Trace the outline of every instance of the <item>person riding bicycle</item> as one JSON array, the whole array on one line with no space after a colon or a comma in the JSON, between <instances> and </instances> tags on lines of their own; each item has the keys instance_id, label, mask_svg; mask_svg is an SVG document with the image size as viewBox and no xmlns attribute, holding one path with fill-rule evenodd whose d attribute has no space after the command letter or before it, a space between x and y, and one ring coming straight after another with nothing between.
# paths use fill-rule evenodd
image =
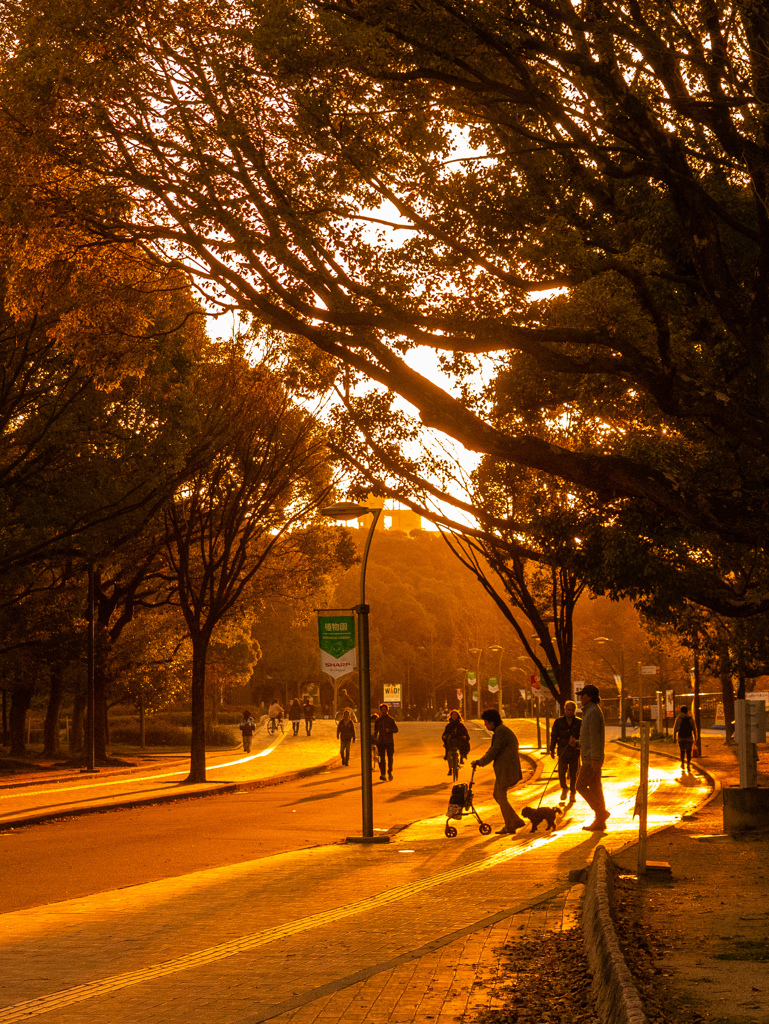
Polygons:
<instances>
[{"instance_id":1,"label":"person riding bicycle","mask_svg":"<svg viewBox=\"0 0 769 1024\"><path fill-rule=\"evenodd\" d=\"M277 700L274 700L268 710L268 716L272 723L276 726L281 723L282 723L285 713L283 708Z\"/></svg>"},{"instance_id":2,"label":"person riding bicycle","mask_svg":"<svg viewBox=\"0 0 769 1024\"><path fill-rule=\"evenodd\" d=\"M442 735L442 741L445 749L444 760L448 760L449 766L448 775L453 775L451 760L451 750L457 750L462 764L469 753L470 749L470 737L467 729L458 710L454 709L450 712L447 724Z\"/></svg>"}]
</instances>

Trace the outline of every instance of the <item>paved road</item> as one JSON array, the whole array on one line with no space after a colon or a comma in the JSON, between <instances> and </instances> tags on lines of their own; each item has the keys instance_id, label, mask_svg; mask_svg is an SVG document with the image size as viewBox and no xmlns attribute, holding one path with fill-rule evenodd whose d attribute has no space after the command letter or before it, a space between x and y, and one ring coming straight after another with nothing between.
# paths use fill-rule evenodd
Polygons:
<instances>
[{"instance_id":1,"label":"paved road","mask_svg":"<svg viewBox=\"0 0 769 1024\"><path fill-rule=\"evenodd\" d=\"M399 733L395 781L375 785L375 825L392 833L392 842L379 846L341 845L340 838L360 827L357 773L352 766L258 791L95 816L0 834L3 878L11 877L16 909L0 915L0 976L4 978L0 1024L32 1019L59 1024L105 1024L109 1021L233 1024L274 1019L282 1022L447 1020L473 1003L474 984L504 935L526 931L554 905L559 918L569 897L568 871L585 866L599 840L612 850L631 840L637 771L624 752L611 752L605 771L612 830L604 837L581 831L588 814L581 803L555 835L480 836L472 820L461 821L455 840L443 836L449 784L436 746L440 725L407 723ZM663 824L692 809L705 793L701 778L684 787L672 762L654 761L650 824ZM477 775L476 806L496 829L501 821L491 798L492 774L490 768ZM515 793L517 805L538 800L552 763L547 758L543 778ZM79 851L64 838L78 828ZM553 803L559 792L552 783L543 803ZM476 732L474 748L484 750L483 737ZM99 870L89 850L100 852Z\"/></svg>"},{"instance_id":2,"label":"paved road","mask_svg":"<svg viewBox=\"0 0 769 1024\"><path fill-rule=\"evenodd\" d=\"M251 753L245 754L240 747L207 754L207 784L184 785L189 772L189 755L175 754L135 758L137 764L130 768L103 767L94 773L66 770L36 774L35 778L22 777L14 783L0 788L0 828L27 818L87 812L106 803L128 805L149 799L164 800L178 797L180 789L189 797L207 794L227 783L255 782L288 772L318 765L335 753L333 722L320 722L310 737L303 732L294 738L290 730L271 738L263 728L255 735Z\"/></svg>"}]
</instances>

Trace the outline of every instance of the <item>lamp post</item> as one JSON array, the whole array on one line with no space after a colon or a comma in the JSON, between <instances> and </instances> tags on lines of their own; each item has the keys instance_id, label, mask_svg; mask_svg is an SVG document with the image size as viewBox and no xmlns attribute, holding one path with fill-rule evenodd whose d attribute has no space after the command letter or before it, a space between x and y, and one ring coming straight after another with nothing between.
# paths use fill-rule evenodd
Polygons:
<instances>
[{"instance_id":1,"label":"lamp post","mask_svg":"<svg viewBox=\"0 0 769 1024\"><path fill-rule=\"evenodd\" d=\"M499 653L498 678L497 682L498 686L498 709L501 718L503 715L503 702L502 681L501 672L503 648L498 645L491 645L489 649L492 653Z\"/></svg>"},{"instance_id":2,"label":"lamp post","mask_svg":"<svg viewBox=\"0 0 769 1024\"><path fill-rule=\"evenodd\" d=\"M372 518L364 548L361 565L360 590L360 604L353 610L357 612L359 625L359 705L361 770L362 836L348 836L346 842L370 843L389 842L389 836L373 836L373 797L371 771L371 726L369 623L369 608L365 600L365 581L368 555L375 528L382 510L352 503L339 503L320 510L323 515L331 519L346 521L371 514Z\"/></svg>"},{"instance_id":3,"label":"lamp post","mask_svg":"<svg viewBox=\"0 0 769 1024\"><path fill-rule=\"evenodd\" d=\"M464 668L459 668L458 670L462 675L462 692L461 705L462 703L461 711L463 718L468 719L469 717L467 707L467 702L466 698L467 692L467 681L468 669Z\"/></svg>"},{"instance_id":4,"label":"lamp post","mask_svg":"<svg viewBox=\"0 0 769 1024\"><path fill-rule=\"evenodd\" d=\"M601 645L610 644L618 651L620 659L619 688L618 686L619 696L620 738L626 740L626 727L624 701L624 651L622 643L618 643L610 638L606 637L598 637L594 639ZM609 665L615 675L615 680L617 674L610 662L602 655L603 660Z\"/></svg>"},{"instance_id":5,"label":"lamp post","mask_svg":"<svg viewBox=\"0 0 769 1024\"><path fill-rule=\"evenodd\" d=\"M88 600L87 623L87 705L85 739L86 767L81 769L81 773L99 773L95 766L95 594L95 570L93 562L88 563Z\"/></svg>"},{"instance_id":6,"label":"lamp post","mask_svg":"<svg viewBox=\"0 0 769 1024\"><path fill-rule=\"evenodd\" d=\"M475 681L477 689L478 699L478 712L480 715L480 696L481 692L480 683L480 664L482 653L482 649L478 648L470 648L468 652L472 655L477 655L476 664ZM472 696L472 687L470 687L470 705L472 706L473 697Z\"/></svg>"}]
</instances>

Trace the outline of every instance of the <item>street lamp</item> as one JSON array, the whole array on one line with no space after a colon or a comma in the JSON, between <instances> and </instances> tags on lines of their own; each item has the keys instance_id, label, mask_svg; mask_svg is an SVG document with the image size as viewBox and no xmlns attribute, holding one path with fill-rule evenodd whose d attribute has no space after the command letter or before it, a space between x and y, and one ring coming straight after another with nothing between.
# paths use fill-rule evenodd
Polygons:
<instances>
[{"instance_id":1,"label":"street lamp","mask_svg":"<svg viewBox=\"0 0 769 1024\"><path fill-rule=\"evenodd\" d=\"M480 715L480 696L481 692L480 681L480 664L482 653L482 649L478 648L470 648L468 652L472 655L477 655L475 678L478 697L478 711ZM472 687L470 687L470 705L472 708Z\"/></svg>"},{"instance_id":2,"label":"street lamp","mask_svg":"<svg viewBox=\"0 0 769 1024\"><path fill-rule=\"evenodd\" d=\"M389 842L389 837L385 835L373 836L373 799L371 769L371 723L369 625L369 608L365 600L365 580L368 555L374 531L382 510L352 503L343 502L324 508L320 512L329 519L347 521L371 514L372 518L362 557L360 584L360 603L353 610L357 612L359 625L359 703L361 774L362 836L349 836L346 841L368 843Z\"/></svg>"},{"instance_id":3,"label":"street lamp","mask_svg":"<svg viewBox=\"0 0 769 1024\"><path fill-rule=\"evenodd\" d=\"M595 641L601 645L610 644L619 652L620 660L619 687L618 685L619 697L620 739L626 740L626 727L624 701L624 651L622 643L607 637L596 637ZM603 660L607 663L614 673L616 682L617 675L613 665L602 655Z\"/></svg>"},{"instance_id":4,"label":"street lamp","mask_svg":"<svg viewBox=\"0 0 769 1024\"><path fill-rule=\"evenodd\" d=\"M467 694L467 675L469 670L465 668L460 668L456 670L463 674L462 677L462 690L461 705L462 703L461 711L463 718L468 719L469 717L467 709L466 692Z\"/></svg>"},{"instance_id":5,"label":"street lamp","mask_svg":"<svg viewBox=\"0 0 769 1024\"><path fill-rule=\"evenodd\" d=\"M502 682L501 671L503 648L498 645L491 645L489 649L492 653L499 653L498 678L497 682L498 686L498 706L500 717L503 717L503 703Z\"/></svg>"}]
</instances>

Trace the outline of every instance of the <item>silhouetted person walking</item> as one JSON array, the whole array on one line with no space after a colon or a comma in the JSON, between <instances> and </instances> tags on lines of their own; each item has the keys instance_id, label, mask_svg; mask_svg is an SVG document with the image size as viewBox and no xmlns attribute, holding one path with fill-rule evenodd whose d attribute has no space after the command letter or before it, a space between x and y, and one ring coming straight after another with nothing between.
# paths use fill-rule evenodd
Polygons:
<instances>
[{"instance_id":1,"label":"silhouetted person walking","mask_svg":"<svg viewBox=\"0 0 769 1024\"><path fill-rule=\"evenodd\" d=\"M306 732L307 736L311 735L313 722L315 715L315 709L313 704L309 697L305 697L304 703L302 705L302 712L304 717Z\"/></svg>"},{"instance_id":2,"label":"silhouetted person walking","mask_svg":"<svg viewBox=\"0 0 769 1024\"><path fill-rule=\"evenodd\" d=\"M688 706L682 706L674 724L673 735L674 742L678 742L682 773L685 767L690 771L692 752L697 740L697 733L694 719L690 716Z\"/></svg>"},{"instance_id":3,"label":"silhouetted person walking","mask_svg":"<svg viewBox=\"0 0 769 1024\"><path fill-rule=\"evenodd\" d=\"M580 745L581 763L577 780L577 791L594 811L594 821L582 828L588 831L604 831L610 813L606 808L602 785L602 769L605 753L605 727L603 715L599 706L600 698L599 691L593 684L585 685L580 694L583 714L580 735Z\"/></svg>"},{"instance_id":4,"label":"silhouetted person walking","mask_svg":"<svg viewBox=\"0 0 769 1024\"><path fill-rule=\"evenodd\" d=\"M337 728L337 736L340 740L340 753L343 766L349 765L350 750L351 743L355 741L355 727L351 717L349 709L345 709L339 722Z\"/></svg>"},{"instance_id":5,"label":"silhouetted person walking","mask_svg":"<svg viewBox=\"0 0 769 1024\"><path fill-rule=\"evenodd\" d=\"M244 752L250 752L253 734L256 728L255 721L248 710L244 710L242 719L239 724L239 728L241 732Z\"/></svg>"},{"instance_id":6,"label":"silhouetted person walking","mask_svg":"<svg viewBox=\"0 0 769 1024\"><path fill-rule=\"evenodd\" d=\"M302 708L298 698L294 698L288 710L288 716L291 723L294 736L298 735L300 722L302 717Z\"/></svg>"},{"instance_id":7,"label":"silhouetted person walking","mask_svg":"<svg viewBox=\"0 0 769 1024\"><path fill-rule=\"evenodd\" d=\"M393 780L394 734L398 732L398 725L389 713L388 704L382 703L380 707L380 713L374 725L376 744L379 756L380 780L385 781L385 767L387 767L387 778Z\"/></svg>"},{"instance_id":8,"label":"silhouetted person walking","mask_svg":"<svg viewBox=\"0 0 769 1024\"><path fill-rule=\"evenodd\" d=\"M564 715L554 721L551 732L549 749L551 757L558 757L558 770L561 789L561 802L565 802L568 795L573 805L576 797L576 785L580 760L579 739L582 720L576 716L576 703L567 700L564 704Z\"/></svg>"}]
</instances>

